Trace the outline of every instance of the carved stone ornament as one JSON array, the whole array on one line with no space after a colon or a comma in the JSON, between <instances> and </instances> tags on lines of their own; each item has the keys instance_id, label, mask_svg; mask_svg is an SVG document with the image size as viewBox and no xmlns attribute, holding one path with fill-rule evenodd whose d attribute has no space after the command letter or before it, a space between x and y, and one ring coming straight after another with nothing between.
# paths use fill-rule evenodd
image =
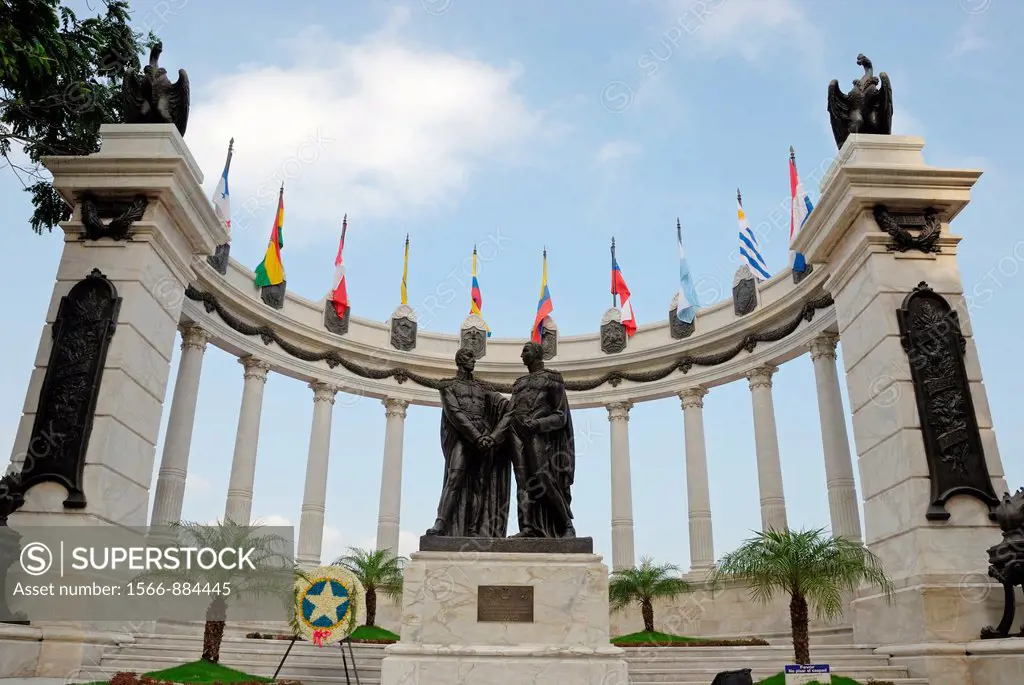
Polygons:
<instances>
[{"instance_id":1,"label":"carved stone ornament","mask_svg":"<svg viewBox=\"0 0 1024 685\"><path fill-rule=\"evenodd\" d=\"M407 305L400 305L393 314L390 321L390 343L393 348L402 351L410 351L415 349L418 326L414 310Z\"/></svg>"},{"instance_id":2,"label":"carved stone ornament","mask_svg":"<svg viewBox=\"0 0 1024 685\"><path fill-rule=\"evenodd\" d=\"M339 335L346 335L349 329L350 316L351 306L346 306L343 317L339 317L335 303L329 299L325 301L324 316L324 323L325 329L334 334Z\"/></svg>"},{"instance_id":3,"label":"carved stone ornament","mask_svg":"<svg viewBox=\"0 0 1024 685\"><path fill-rule=\"evenodd\" d=\"M226 275L230 252L230 243L225 243L216 247L215 254L207 257L207 261L216 271L222 275Z\"/></svg>"},{"instance_id":4,"label":"carved stone ornament","mask_svg":"<svg viewBox=\"0 0 1024 685\"><path fill-rule=\"evenodd\" d=\"M69 491L64 504L65 508L85 508L86 500L82 488L83 471L108 347L115 330L121 302L114 285L96 268L90 275L78 282L62 300L51 328L52 344L50 356L40 392L25 465L20 475L20 490L22 494L40 482L58 482Z\"/></svg>"},{"instance_id":5,"label":"carved stone ornament","mask_svg":"<svg viewBox=\"0 0 1024 685\"><path fill-rule=\"evenodd\" d=\"M138 195L131 199L99 199L93 193L81 193L80 200L81 221L84 229L82 238L92 241L107 238L117 241L131 240L133 223L142 219L149 202L145 195ZM109 219L108 223L104 224L103 219Z\"/></svg>"},{"instance_id":6,"label":"carved stone ornament","mask_svg":"<svg viewBox=\"0 0 1024 685\"><path fill-rule=\"evenodd\" d=\"M1016 597L1015 586L1024 586L1024 488L1020 488L1012 498L1008 493L1004 493L1003 500L995 509L995 517L1002 531L1002 541L988 549L989 564L988 575L1004 586L1004 609L1002 619L997 627L987 626L982 629L980 637L984 639L999 639L1009 637L1015 614ZM1017 636L1024 637L1024 625Z\"/></svg>"},{"instance_id":7,"label":"carved stone ornament","mask_svg":"<svg viewBox=\"0 0 1024 685\"><path fill-rule=\"evenodd\" d=\"M873 213L878 227L892 238L887 247L888 251L905 252L911 250L917 250L923 253L940 253L941 249L937 242L941 234L941 223L934 209L928 209L923 212L911 213L890 213L885 206L880 204L874 207ZM916 236L910 233L908 229L919 231Z\"/></svg>"},{"instance_id":8,"label":"carved stone ornament","mask_svg":"<svg viewBox=\"0 0 1024 685\"><path fill-rule=\"evenodd\" d=\"M733 291L734 311L737 316L744 316L754 311L758 303L757 280L749 266L744 264L736 271L733 281Z\"/></svg>"},{"instance_id":9,"label":"carved stone ornament","mask_svg":"<svg viewBox=\"0 0 1024 685\"><path fill-rule=\"evenodd\" d=\"M460 334L460 346L468 349L473 352L475 359L483 358L486 354L486 348L487 332L486 327L482 318L475 314L470 314L462 324Z\"/></svg>"},{"instance_id":10,"label":"carved stone ornament","mask_svg":"<svg viewBox=\"0 0 1024 685\"><path fill-rule=\"evenodd\" d=\"M600 344L602 352L606 354L613 354L621 352L626 349L627 343L627 337L625 328L621 321L621 313L618 309L613 307L604 314L600 327Z\"/></svg>"},{"instance_id":11,"label":"carved stone ornament","mask_svg":"<svg viewBox=\"0 0 1024 685\"><path fill-rule=\"evenodd\" d=\"M793 283L798 284L813 272L813 264L807 263L803 271L798 271L794 269L792 272Z\"/></svg>"},{"instance_id":12,"label":"carved stone ornament","mask_svg":"<svg viewBox=\"0 0 1024 685\"><path fill-rule=\"evenodd\" d=\"M934 292L925 282L921 282L904 300L897 313L902 345L908 355L932 486L932 501L926 513L928 520L948 520L950 515L945 509L945 503L954 495L968 495L978 499L993 509L1000 502L993 489L987 466L964 362L966 342L962 334L957 314L940 294Z\"/></svg>"},{"instance_id":13,"label":"carved stone ornament","mask_svg":"<svg viewBox=\"0 0 1024 685\"><path fill-rule=\"evenodd\" d=\"M673 339L683 339L688 337L694 333L696 319L691 323L687 323L679 319L677 313L679 295L677 292L671 301L669 312L670 334Z\"/></svg>"},{"instance_id":14,"label":"carved stone ornament","mask_svg":"<svg viewBox=\"0 0 1024 685\"><path fill-rule=\"evenodd\" d=\"M261 300L267 305L275 309L282 309L284 305L286 292L286 285L287 281L283 281L277 285L261 286Z\"/></svg>"},{"instance_id":15,"label":"carved stone ornament","mask_svg":"<svg viewBox=\"0 0 1024 685\"><path fill-rule=\"evenodd\" d=\"M543 352L542 356L545 361L549 360L556 356L557 352L557 327L551 316L546 316L541 325L542 330L541 341Z\"/></svg>"}]
</instances>

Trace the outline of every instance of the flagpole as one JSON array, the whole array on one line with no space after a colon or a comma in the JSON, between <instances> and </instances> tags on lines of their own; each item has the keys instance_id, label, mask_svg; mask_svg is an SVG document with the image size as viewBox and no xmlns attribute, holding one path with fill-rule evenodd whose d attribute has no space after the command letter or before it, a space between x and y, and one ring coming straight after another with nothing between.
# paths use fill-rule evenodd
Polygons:
<instances>
[{"instance_id":1,"label":"flagpole","mask_svg":"<svg viewBox=\"0 0 1024 685\"><path fill-rule=\"evenodd\" d=\"M791 145L789 149L790 151L790 161L794 163L795 165L795 154L794 147Z\"/></svg>"},{"instance_id":2,"label":"flagpole","mask_svg":"<svg viewBox=\"0 0 1024 685\"><path fill-rule=\"evenodd\" d=\"M615 274L614 276L615 260L615 241L614 236L611 239L611 247L612 271L613 269L611 289L612 301L612 308L617 307L616 296L617 292Z\"/></svg>"},{"instance_id":3,"label":"flagpole","mask_svg":"<svg viewBox=\"0 0 1024 685\"><path fill-rule=\"evenodd\" d=\"M233 151L234 138L232 137L229 141L229 146L226 159L224 170L226 174L229 171L231 162L232 161Z\"/></svg>"},{"instance_id":4,"label":"flagpole","mask_svg":"<svg viewBox=\"0 0 1024 685\"><path fill-rule=\"evenodd\" d=\"M347 212L343 217L343 227L341 237L341 243L343 247L344 245L346 236L347 228Z\"/></svg>"}]
</instances>

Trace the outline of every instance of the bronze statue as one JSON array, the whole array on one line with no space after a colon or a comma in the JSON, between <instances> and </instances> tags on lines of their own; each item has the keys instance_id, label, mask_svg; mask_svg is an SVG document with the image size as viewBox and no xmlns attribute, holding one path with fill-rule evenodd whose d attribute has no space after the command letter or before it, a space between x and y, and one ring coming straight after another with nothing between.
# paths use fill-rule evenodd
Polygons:
<instances>
[{"instance_id":1,"label":"bronze statue","mask_svg":"<svg viewBox=\"0 0 1024 685\"><path fill-rule=\"evenodd\" d=\"M517 486L518 517L520 532L513 537L576 538L570 504L575 465L574 435L564 381L558 372L544 368L542 345L528 341L524 346L521 357L529 372L515 381L508 409L496 431L499 440L511 442L512 464Z\"/></svg>"},{"instance_id":2,"label":"bronze statue","mask_svg":"<svg viewBox=\"0 0 1024 685\"><path fill-rule=\"evenodd\" d=\"M157 64L162 50L162 43L158 42L152 46L149 64L144 67L142 76L126 72L122 86L125 123L174 123L182 137L186 130L190 106L189 81L184 69L178 69L179 78L175 83L171 83L166 70Z\"/></svg>"},{"instance_id":3,"label":"bronze statue","mask_svg":"<svg viewBox=\"0 0 1024 685\"><path fill-rule=\"evenodd\" d=\"M989 561L988 575L1004 586L1004 612L998 627L986 626L981 633L981 639L1009 638L1015 614L1015 585L1024 588L1024 488L1020 488L1012 498L1005 492L1002 502L995 509L995 517L1002 531L1002 541L988 549ZM1022 626L1018 637L1024 637L1024 626Z\"/></svg>"},{"instance_id":4,"label":"bronze statue","mask_svg":"<svg viewBox=\"0 0 1024 685\"><path fill-rule=\"evenodd\" d=\"M882 71L878 77L874 76L872 63L864 54L859 54L856 63L864 68L864 76L853 81L853 87L846 95L840 91L838 80L832 79L828 89L828 110L837 147L841 148L850 134L857 133L887 135L891 134L893 107L891 84L886 73Z\"/></svg>"},{"instance_id":5,"label":"bronze statue","mask_svg":"<svg viewBox=\"0 0 1024 685\"><path fill-rule=\"evenodd\" d=\"M441 391L442 414L441 427L441 441L445 462L445 475L435 524L425 534L460 537L506 538L511 486L511 459L507 445L498 445L498 426L510 403L499 393L488 389L472 377L476 358L471 350L462 347L456 354L457 377L446 382Z\"/></svg>"}]
</instances>

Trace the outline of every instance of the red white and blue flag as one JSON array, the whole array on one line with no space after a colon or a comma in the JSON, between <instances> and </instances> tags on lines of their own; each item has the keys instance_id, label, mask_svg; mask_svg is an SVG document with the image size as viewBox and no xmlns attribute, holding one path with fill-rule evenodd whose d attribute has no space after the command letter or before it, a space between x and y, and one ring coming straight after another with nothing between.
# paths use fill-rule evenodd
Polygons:
<instances>
[{"instance_id":1,"label":"red white and blue flag","mask_svg":"<svg viewBox=\"0 0 1024 685\"><path fill-rule=\"evenodd\" d=\"M636 331L637 325L631 304L631 294L625 282L614 253L614 240L612 246L612 272L611 293L619 298L621 317L621 321L628 336L632 336Z\"/></svg>"},{"instance_id":2,"label":"red white and blue flag","mask_svg":"<svg viewBox=\"0 0 1024 685\"><path fill-rule=\"evenodd\" d=\"M553 309L553 305L549 289L547 283L547 273L546 250L545 248L543 255L542 285L536 314L531 335L531 341L538 343L542 343L543 325L544 319L552 313Z\"/></svg>"},{"instance_id":3,"label":"red white and blue flag","mask_svg":"<svg viewBox=\"0 0 1024 685\"><path fill-rule=\"evenodd\" d=\"M795 152L791 146L790 151L789 171L791 194L791 212L790 245L794 240L797 234L807 220L814 207L799 178L795 163ZM800 273L805 272L807 268L806 261L803 254L790 250L790 260L793 271Z\"/></svg>"},{"instance_id":4,"label":"red white and blue flag","mask_svg":"<svg viewBox=\"0 0 1024 685\"><path fill-rule=\"evenodd\" d=\"M344 216L342 231L335 263L335 271L331 299L335 307L339 319L343 319L349 304L343 259L343 251L347 229L347 215Z\"/></svg>"}]
</instances>

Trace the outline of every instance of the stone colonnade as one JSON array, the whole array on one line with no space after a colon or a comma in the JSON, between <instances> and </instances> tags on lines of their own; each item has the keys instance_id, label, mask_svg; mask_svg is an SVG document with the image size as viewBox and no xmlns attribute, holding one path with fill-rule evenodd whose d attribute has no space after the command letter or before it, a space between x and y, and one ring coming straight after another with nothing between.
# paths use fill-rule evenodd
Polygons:
<instances>
[{"instance_id":1,"label":"stone colonnade","mask_svg":"<svg viewBox=\"0 0 1024 685\"><path fill-rule=\"evenodd\" d=\"M836 361L837 335L823 332L809 346L815 374L832 529L835 534L859 540L862 536L852 465ZM163 525L180 517L204 350L208 335L196 325L182 326L182 352L155 494L152 524ZM715 562L703 409L707 389L698 385L679 391L683 414L691 571L706 572ZM298 561L306 566L321 563L333 404L338 387L322 382L311 383L314 406L299 530ZM754 419L757 470L761 505L762 529L785 529L787 518L772 393L772 376L778 368L765 364L747 372ZM250 521L263 391L270 365L252 356L239 360L243 367L243 392L224 518L246 523ZM628 568L635 564L628 422L632 402L615 402L607 405L610 433L612 569ZM377 547L397 552L399 539L404 427L409 401L388 397L382 401L385 409L385 439L378 514Z\"/></svg>"}]
</instances>

